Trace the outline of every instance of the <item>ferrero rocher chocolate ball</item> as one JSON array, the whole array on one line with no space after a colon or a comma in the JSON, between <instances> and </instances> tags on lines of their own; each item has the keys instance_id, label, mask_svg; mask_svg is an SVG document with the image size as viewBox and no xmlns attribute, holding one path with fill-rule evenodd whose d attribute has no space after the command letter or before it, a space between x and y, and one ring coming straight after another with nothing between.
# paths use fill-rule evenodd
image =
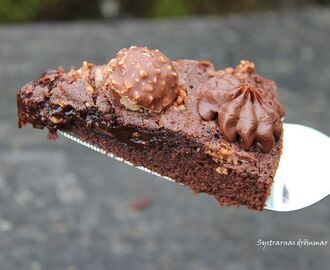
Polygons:
<instances>
[{"instance_id":1,"label":"ferrero rocher chocolate ball","mask_svg":"<svg viewBox=\"0 0 330 270\"><path fill-rule=\"evenodd\" d=\"M160 112L173 103L179 93L178 80L178 75L169 59L158 50L150 50L145 47L137 47L133 46L129 48L120 50L117 54L117 57L109 62L110 68L110 89L113 100L131 110L139 110L143 108L150 111L156 112Z\"/></svg>"}]
</instances>

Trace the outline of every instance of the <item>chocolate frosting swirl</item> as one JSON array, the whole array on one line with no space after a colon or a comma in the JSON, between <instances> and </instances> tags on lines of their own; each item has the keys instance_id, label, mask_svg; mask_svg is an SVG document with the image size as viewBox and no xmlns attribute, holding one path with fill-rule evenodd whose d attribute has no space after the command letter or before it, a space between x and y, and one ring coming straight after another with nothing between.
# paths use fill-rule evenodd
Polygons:
<instances>
[{"instance_id":1,"label":"chocolate frosting swirl","mask_svg":"<svg viewBox=\"0 0 330 270\"><path fill-rule=\"evenodd\" d=\"M258 76L255 72L255 67L253 63L246 61L242 61L235 69L230 68L223 71L217 71L208 83L208 88L203 91L198 101L198 110L200 115L203 119L208 121L216 119L221 131L229 142L233 142L239 137L243 148L247 150L255 143L258 148L264 152L270 152L275 143L281 136L284 113L283 109L279 102L275 93L276 87L275 83Z\"/></svg>"},{"instance_id":2,"label":"chocolate frosting swirl","mask_svg":"<svg viewBox=\"0 0 330 270\"><path fill-rule=\"evenodd\" d=\"M109 78L111 85L110 89L114 100L131 110L140 110L142 108L155 112L160 112L172 104L179 94L178 79L178 75L173 66L171 61L163 54L157 50L150 50L145 47L137 47L133 46L127 49L123 49L118 52L116 58L111 60L109 64L111 73Z\"/></svg>"}]
</instances>

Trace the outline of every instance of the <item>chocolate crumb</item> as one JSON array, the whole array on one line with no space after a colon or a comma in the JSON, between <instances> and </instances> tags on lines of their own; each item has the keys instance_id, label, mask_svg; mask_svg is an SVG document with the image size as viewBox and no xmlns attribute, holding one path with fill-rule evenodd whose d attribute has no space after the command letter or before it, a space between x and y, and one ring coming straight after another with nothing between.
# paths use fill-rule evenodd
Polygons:
<instances>
[{"instance_id":1,"label":"chocolate crumb","mask_svg":"<svg viewBox=\"0 0 330 270\"><path fill-rule=\"evenodd\" d=\"M152 203L152 199L149 197L140 197L131 202L129 206L133 209L137 211L142 211L147 208L151 206Z\"/></svg>"}]
</instances>

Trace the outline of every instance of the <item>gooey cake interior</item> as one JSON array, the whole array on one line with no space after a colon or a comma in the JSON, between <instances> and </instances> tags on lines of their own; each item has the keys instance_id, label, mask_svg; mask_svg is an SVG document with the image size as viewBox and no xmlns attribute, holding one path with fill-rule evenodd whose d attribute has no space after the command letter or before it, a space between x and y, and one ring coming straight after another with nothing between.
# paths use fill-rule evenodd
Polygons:
<instances>
[{"instance_id":1,"label":"gooey cake interior","mask_svg":"<svg viewBox=\"0 0 330 270\"><path fill-rule=\"evenodd\" d=\"M64 131L132 163L137 166L143 166L161 175L166 176L188 187L196 193L206 193L215 197L221 206L236 205L244 205L251 209L262 210L269 195L281 154L282 142L282 123L284 112L278 100L275 83L260 76L256 72L254 64L248 61L242 61L237 67L215 70L212 64L206 61L184 60L171 61L160 51L135 46L119 51L116 57L103 66L84 62L80 70L72 69L66 72L61 68L46 71L41 77L23 86L17 94L18 117L19 128L31 123L36 128L49 128L49 139L56 139L58 130Z\"/></svg>"}]
</instances>

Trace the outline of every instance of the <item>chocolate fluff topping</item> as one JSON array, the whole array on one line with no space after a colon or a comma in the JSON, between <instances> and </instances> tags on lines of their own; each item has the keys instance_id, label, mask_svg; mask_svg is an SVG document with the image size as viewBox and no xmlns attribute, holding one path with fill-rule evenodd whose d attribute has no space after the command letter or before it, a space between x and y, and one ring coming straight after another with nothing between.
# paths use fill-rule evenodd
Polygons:
<instances>
[{"instance_id":1,"label":"chocolate fluff topping","mask_svg":"<svg viewBox=\"0 0 330 270\"><path fill-rule=\"evenodd\" d=\"M110 61L110 87L112 96L115 102L119 103L131 110L139 110L143 108L150 111L156 112L160 112L172 104L177 97L179 92L178 81L178 75L169 59L158 50L150 50L145 47L137 47L133 46L127 49L123 49L118 52L116 58Z\"/></svg>"},{"instance_id":2,"label":"chocolate fluff topping","mask_svg":"<svg viewBox=\"0 0 330 270\"><path fill-rule=\"evenodd\" d=\"M283 109L279 102L275 93L276 86L274 82L265 79L256 74L254 64L248 61L242 61L235 69L231 68L216 72L210 79L206 88L202 93L198 101L198 110L201 117L206 121L216 120L223 134L229 142L233 142L239 138L244 149L247 150L255 143L258 148L264 152L269 152L273 147L275 143L281 136L284 113Z\"/></svg>"}]
</instances>

